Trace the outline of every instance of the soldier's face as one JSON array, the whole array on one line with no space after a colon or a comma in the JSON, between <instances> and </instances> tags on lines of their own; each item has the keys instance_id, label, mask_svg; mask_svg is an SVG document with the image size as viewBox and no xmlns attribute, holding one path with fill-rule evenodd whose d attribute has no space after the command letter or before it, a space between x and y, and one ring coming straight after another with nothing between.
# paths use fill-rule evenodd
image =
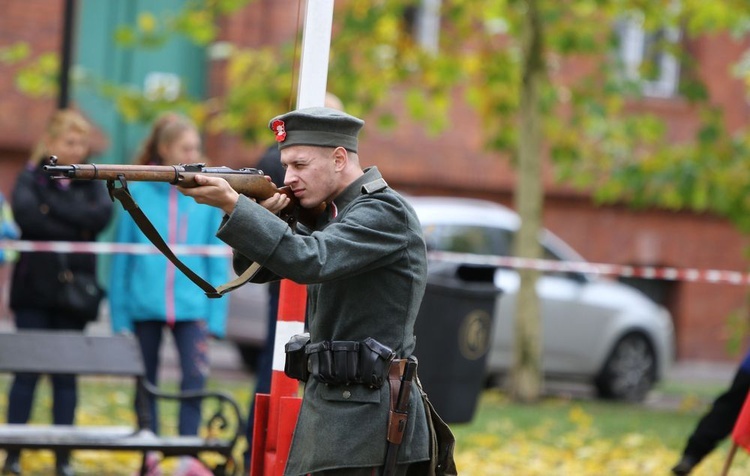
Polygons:
<instances>
[{"instance_id":1,"label":"soldier's face","mask_svg":"<svg viewBox=\"0 0 750 476\"><path fill-rule=\"evenodd\" d=\"M309 208L317 207L321 202L328 202L334 198L338 192L337 171L334 153L335 149L331 148L308 146L291 146L281 150L281 162L286 171L284 184L290 187L302 207Z\"/></svg>"}]
</instances>

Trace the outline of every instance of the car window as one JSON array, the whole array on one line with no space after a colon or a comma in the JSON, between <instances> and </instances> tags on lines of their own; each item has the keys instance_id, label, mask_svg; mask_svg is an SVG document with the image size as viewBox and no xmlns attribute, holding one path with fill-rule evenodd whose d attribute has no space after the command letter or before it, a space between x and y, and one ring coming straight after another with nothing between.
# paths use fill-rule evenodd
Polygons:
<instances>
[{"instance_id":1,"label":"car window","mask_svg":"<svg viewBox=\"0 0 750 476\"><path fill-rule=\"evenodd\" d=\"M423 232L428 251L440 251L462 253L470 253L482 255L512 256L512 246L515 234L508 230L483 226L467 225L432 224L423 226ZM584 282L588 280L585 274L571 271L545 271L544 275L563 277L580 282ZM569 261L552 247L542 243L542 259L554 261Z\"/></svg>"},{"instance_id":2,"label":"car window","mask_svg":"<svg viewBox=\"0 0 750 476\"><path fill-rule=\"evenodd\" d=\"M582 283L588 281L589 279L585 274L574 271L546 271L544 274L548 276L553 276L564 277ZM544 260L559 261L569 261L565 257L560 255L554 250L543 244L542 247Z\"/></svg>"},{"instance_id":3,"label":"car window","mask_svg":"<svg viewBox=\"0 0 750 476\"><path fill-rule=\"evenodd\" d=\"M546 246L542 245L543 257L543 259L548 260L559 261L563 261L563 258L562 258L556 253L551 249Z\"/></svg>"},{"instance_id":4,"label":"car window","mask_svg":"<svg viewBox=\"0 0 750 476\"><path fill-rule=\"evenodd\" d=\"M427 225L423 227L424 236L428 250L464 253L471 253L485 255L492 255L509 256L511 247L511 233L503 229L469 225Z\"/></svg>"}]
</instances>

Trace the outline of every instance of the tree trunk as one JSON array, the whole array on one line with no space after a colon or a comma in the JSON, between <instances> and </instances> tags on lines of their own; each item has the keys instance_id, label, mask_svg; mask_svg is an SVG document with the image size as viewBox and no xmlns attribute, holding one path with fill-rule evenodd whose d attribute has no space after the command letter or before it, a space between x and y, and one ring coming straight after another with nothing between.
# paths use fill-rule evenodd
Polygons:
<instances>
[{"instance_id":1,"label":"tree trunk","mask_svg":"<svg viewBox=\"0 0 750 476\"><path fill-rule=\"evenodd\" d=\"M517 256L527 258L538 258L542 255L539 241L543 200L543 193L541 173L541 154L542 144L540 104L540 90L545 77L542 38L542 27L536 0L526 0L526 13L524 17L522 44L523 56L523 80L521 85L518 181L515 193L515 206L521 217L522 224L515 241L515 252ZM541 351L542 335L539 300L535 290L539 271L522 268L519 272L521 278L515 319L514 360L511 371L510 392L513 399L520 401L536 401L542 392L542 378Z\"/></svg>"}]
</instances>

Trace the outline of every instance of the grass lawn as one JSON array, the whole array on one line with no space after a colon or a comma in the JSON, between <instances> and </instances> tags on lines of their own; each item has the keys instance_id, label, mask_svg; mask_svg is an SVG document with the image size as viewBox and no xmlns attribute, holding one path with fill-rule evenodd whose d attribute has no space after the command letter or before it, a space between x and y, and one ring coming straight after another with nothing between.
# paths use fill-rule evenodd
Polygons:
<instances>
[{"instance_id":1,"label":"grass lawn","mask_svg":"<svg viewBox=\"0 0 750 476\"><path fill-rule=\"evenodd\" d=\"M511 402L503 392L488 390L482 394L475 418L468 424L452 425L457 441L457 462L460 474L473 476L508 475L582 475L601 476L670 475L670 468L677 460L688 436L714 396L720 391L722 387L674 385L668 382L656 390L659 396L677 404L667 408L585 399L553 397L528 405ZM694 471L694 476L720 474L729 446L727 440ZM750 456L739 450L729 475L750 474Z\"/></svg>"},{"instance_id":2,"label":"grass lawn","mask_svg":"<svg viewBox=\"0 0 750 476\"><path fill-rule=\"evenodd\" d=\"M709 402L722 388L715 386L686 386L666 382L656 391L678 403L667 408L551 396L534 405L513 403L499 390L487 390L481 396L476 415L470 423L451 425L458 440L456 456L460 475L472 476L509 475L513 476L558 475L592 476L669 475L669 469L677 459L685 440ZM81 425L127 424L133 420L131 386L126 380L113 378L81 378L81 395L77 423ZM74 468L80 475L133 475L139 463L138 454L128 453L78 451L74 455ZM24 452L22 463L26 475L50 475L53 461L50 451ZM208 386L234 394L244 411L250 398L251 380L244 381L212 380ZM727 441L695 471L694 476L719 475L729 446ZM49 420L50 386L44 381L38 393L32 421L43 422ZM176 405L169 403L161 407L163 433L175 432ZM750 456L739 451L729 475L750 474ZM4 421L7 404L8 377L1 377L0 382L0 421ZM165 476L175 467L174 462L165 462ZM238 458L244 449L244 442L237 451ZM174 389L174 384L167 384L166 389Z\"/></svg>"}]
</instances>

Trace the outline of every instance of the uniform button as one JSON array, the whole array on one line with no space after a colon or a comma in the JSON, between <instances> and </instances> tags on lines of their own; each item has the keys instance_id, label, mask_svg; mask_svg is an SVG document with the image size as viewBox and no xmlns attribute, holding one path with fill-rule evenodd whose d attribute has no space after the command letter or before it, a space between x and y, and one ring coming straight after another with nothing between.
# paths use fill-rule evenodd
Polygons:
<instances>
[{"instance_id":1,"label":"uniform button","mask_svg":"<svg viewBox=\"0 0 750 476\"><path fill-rule=\"evenodd\" d=\"M343 398L348 399L351 397L351 392L348 390L344 390L342 394Z\"/></svg>"}]
</instances>

